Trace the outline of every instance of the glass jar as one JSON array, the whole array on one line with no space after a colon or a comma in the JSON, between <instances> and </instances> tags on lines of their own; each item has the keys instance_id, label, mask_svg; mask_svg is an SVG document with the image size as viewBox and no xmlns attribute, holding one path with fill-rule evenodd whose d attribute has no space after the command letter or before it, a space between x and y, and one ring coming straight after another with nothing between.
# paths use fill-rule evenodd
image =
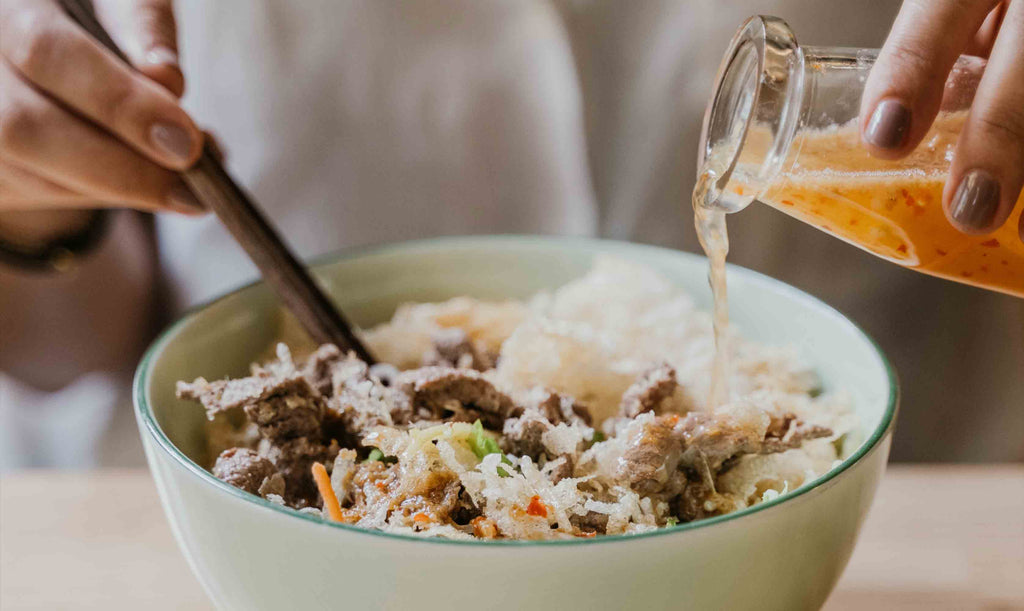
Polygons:
<instances>
[{"instance_id":1,"label":"glass jar","mask_svg":"<svg viewBox=\"0 0 1024 611\"><path fill-rule=\"evenodd\" d=\"M864 85L877 56L876 50L799 46L789 26L779 18L759 16L748 20L733 39L718 74L714 94L705 114L700 155L702 168L712 170L713 180L703 204L733 213L743 209L755 199L894 263L933 275L1024 297L1024 247L1017 229L1024 202L1019 200L1010 219L998 230L982 236L959 233L944 216L941 199L958 138L986 62L976 57L961 56L947 81L943 103L934 125L914 152L900 161L874 159L860 143L858 118Z\"/></svg>"}]
</instances>

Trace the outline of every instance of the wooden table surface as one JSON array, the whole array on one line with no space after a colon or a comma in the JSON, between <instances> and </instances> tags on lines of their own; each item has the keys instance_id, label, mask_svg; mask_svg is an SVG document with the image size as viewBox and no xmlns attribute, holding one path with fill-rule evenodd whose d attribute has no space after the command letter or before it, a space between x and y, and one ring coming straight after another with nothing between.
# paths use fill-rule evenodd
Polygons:
<instances>
[{"instance_id":1,"label":"wooden table surface","mask_svg":"<svg viewBox=\"0 0 1024 611\"><path fill-rule=\"evenodd\" d=\"M148 472L141 470L89 472L22 472L0 477L0 609L28 609L209 609L210 605L174 543ZM838 587L825 607L826 611L863 610L1024 610L1024 465L1009 466L893 466L886 475L852 559Z\"/></svg>"}]
</instances>

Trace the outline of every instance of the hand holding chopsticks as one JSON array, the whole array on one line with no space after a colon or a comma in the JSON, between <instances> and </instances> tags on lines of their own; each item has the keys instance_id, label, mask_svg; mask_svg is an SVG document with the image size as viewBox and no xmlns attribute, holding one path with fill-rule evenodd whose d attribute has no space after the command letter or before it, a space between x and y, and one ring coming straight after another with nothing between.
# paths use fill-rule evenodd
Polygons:
<instances>
[{"instance_id":1,"label":"hand holding chopsticks","mask_svg":"<svg viewBox=\"0 0 1024 611\"><path fill-rule=\"evenodd\" d=\"M343 350L351 350L369 364L375 362L369 352L353 332L349 323L318 286L306 270L286 246L256 205L232 179L215 155L211 146L207 142L197 163L182 173L182 177L198 201L214 212L260 270L264 278L315 341L319 343L333 343ZM129 61L96 18L87 0L58 0L70 17L101 43L124 61Z\"/></svg>"}]
</instances>

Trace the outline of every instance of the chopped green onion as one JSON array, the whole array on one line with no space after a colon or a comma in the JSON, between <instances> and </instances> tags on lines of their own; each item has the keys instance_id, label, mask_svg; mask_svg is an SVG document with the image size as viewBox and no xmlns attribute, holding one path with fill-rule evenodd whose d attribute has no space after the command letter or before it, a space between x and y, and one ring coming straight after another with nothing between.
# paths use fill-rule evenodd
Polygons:
<instances>
[{"instance_id":1,"label":"chopped green onion","mask_svg":"<svg viewBox=\"0 0 1024 611\"><path fill-rule=\"evenodd\" d=\"M679 523L679 519L675 517L670 517L666 519L666 527L672 527L678 524Z\"/></svg>"},{"instance_id":2,"label":"chopped green onion","mask_svg":"<svg viewBox=\"0 0 1024 611\"><path fill-rule=\"evenodd\" d=\"M390 456L386 456L380 449L376 448L372 448L367 458L364 462L368 462L377 461L383 462L387 464L397 462L397 457Z\"/></svg>"},{"instance_id":3,"label":"chopped green onion","mask_svg":"<svg viewBox=\"0 0 1024 611\"><path fill-rule=\"evenodd\" d=\"M484 431L481 420L477 419L473 425L473 432L469 439L470 446L476 456L481 459L490 454L501 452L500 448L495 440Z\"/></svg>"},{"instance_id":4,"label":"chopped green onion","mask_svg":"<svg viewBox=\"0 0 1024 611\"><path fill-rule=\"evenodd\" d=\"M507 464L511 464L507 457L502 453L496 440L485 432L481 421L478 419L474 422L472 435L468 438L468 442L471 449L478 458L482 459L486 456L495 453L501 455L501 461ZM509 475L505 470L499 467L496 472L503 477L508 477Z\"/></svg>"},{"instance_id":5,"label":"chopped green onion","mask_svg":"<svg viewBox=\"0 0 1024 611\"><path fill-rule=\"evenodd\" d=\"M602 442L606 440L605 434L601 431L595 430L592 438L592 442L595 443Z\"/></svg>"}]
</instances>

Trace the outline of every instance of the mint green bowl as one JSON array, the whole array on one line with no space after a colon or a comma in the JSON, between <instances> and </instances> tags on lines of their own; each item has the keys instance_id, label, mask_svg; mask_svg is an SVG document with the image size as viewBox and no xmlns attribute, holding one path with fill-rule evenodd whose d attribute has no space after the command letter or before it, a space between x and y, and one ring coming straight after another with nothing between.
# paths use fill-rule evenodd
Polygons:
<instances>
[{"instance_id":1,"label":"mint green bowl","mask_svg":"<svg viewBox=\"0 0 1024 611\"><path fill-rule=\"evenodd\" d=\"M277 301L262 283L247 286L186 315L155 340L138 367L134 385L135 409L147 458L174 534L192 569L215 604L221 609L628 609L814 610L823 604L847 562L886 463L898 397L895 375L877 346L849 320L825 304L782 283L741 268L729 268L730 316L746 336L769 344L794 344L816 368L826 387L847 389L863 427L860 444L845 451L848 457L821 478L779 498L736 513L642 535L549 542L455 542L381 533L323 521L278 507L217 481L200 466L205 451L202 410L173 396L175 381L238 375L278 335ZM570 238L505 236L436 239L350 251L323 260L313 269L344 311L361 327L387 320L398 304L468 295L486 299L523 298L584 274L597 254L609 254L648 265L689 291L703 308L709 306L706 259L677 251L625 243Z\"/></svg>"}]
</instances>

